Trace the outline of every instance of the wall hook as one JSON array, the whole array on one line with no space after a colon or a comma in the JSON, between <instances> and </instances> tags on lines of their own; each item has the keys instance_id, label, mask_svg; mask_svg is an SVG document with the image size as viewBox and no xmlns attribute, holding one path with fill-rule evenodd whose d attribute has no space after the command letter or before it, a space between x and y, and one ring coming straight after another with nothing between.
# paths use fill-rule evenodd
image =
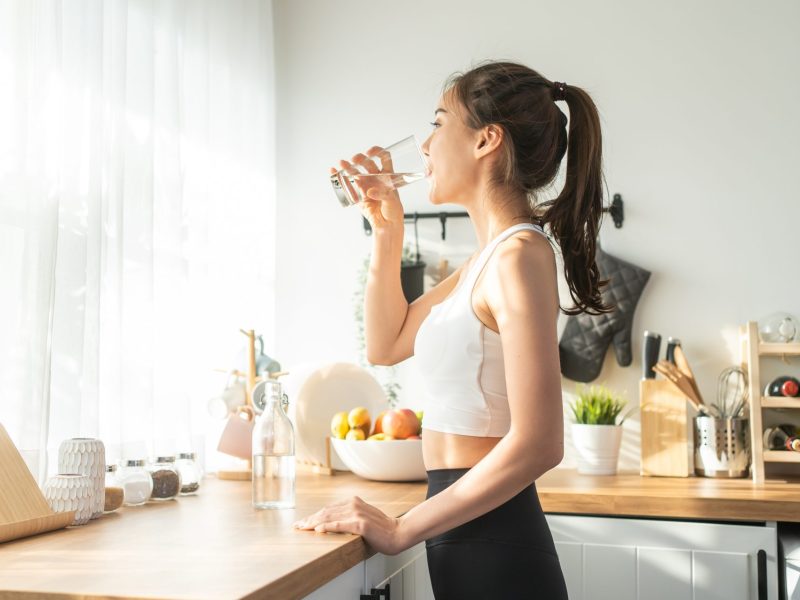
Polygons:
<instances>
[{"instance_id":1,"label":"wall hook","mask_svg":"<svg viewBox=\"0 0 800 600\"><path fill-rule=\"evenodd\" d=\"M616 228L621 228L624 220L623 202L620 194L614 194L613 199L610 206L603 209L604 212L608 212L611 216L614 222Z\"/></svg>"}]
</instances>

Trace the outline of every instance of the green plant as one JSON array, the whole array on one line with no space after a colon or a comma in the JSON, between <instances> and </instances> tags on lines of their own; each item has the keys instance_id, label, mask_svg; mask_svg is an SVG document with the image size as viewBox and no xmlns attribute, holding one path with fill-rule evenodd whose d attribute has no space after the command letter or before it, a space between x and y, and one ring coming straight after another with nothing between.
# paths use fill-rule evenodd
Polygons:
<instances>
[{"instance_id":1,"label":"green plant","mask_svg":"<svg viewBox=\"0 0 800 600\"><path fill-rule=\"evenodd\" d=\"M391 408L396 408L398 401L398 393L402 386L396 380L396 366L385 366L373 365L366 360L366 351L364 317L364 296L371 256L367 254L358 272L356 291L353 297L354 318L356 323L356 334L358 345L358 355L359 365L371 372L381 384L385 392Z\"/></svg>"},{"instance_id":2,"label":"green plant","mask_svg":"<svg viewBox=\"0 0 800 600\"><path fill-rule=\"evenodd\" d=\"M615 420L627 403L627 401L619 397L603 384L587 386L579 383L576 387L578 397L576 401L569 405L574 415L575 423L601 425L622 425L627 415L623 416L618 424ZM628 414L637 408L635 406Z\"/></svg>"}]
</instances>

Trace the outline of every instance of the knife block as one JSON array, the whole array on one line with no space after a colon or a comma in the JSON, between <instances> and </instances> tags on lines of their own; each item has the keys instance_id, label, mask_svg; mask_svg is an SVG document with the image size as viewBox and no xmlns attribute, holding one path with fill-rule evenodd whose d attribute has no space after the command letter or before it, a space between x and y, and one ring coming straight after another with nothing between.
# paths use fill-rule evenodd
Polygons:
<instances>
[{"instance_id":1,"label":"knife block","mask_svg":"<svg viewBox=\"0 0 800 600\"><path fill-rule=\"evenodd\" d=\"M666 379L641 379L640 384L641 459L640 475L647 476L687 477L694 474L692 420L689 415L688 398Z\"/></svg>"}]
</instances>

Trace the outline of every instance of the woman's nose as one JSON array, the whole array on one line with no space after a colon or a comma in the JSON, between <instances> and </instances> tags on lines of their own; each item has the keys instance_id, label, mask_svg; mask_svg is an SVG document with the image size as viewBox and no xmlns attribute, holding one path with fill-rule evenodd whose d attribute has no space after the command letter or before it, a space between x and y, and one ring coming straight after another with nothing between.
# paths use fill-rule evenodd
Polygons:
<instances>
[{"instance_id":1,"label":"woman's nose","mask_svg":"<svg viewBox=\"0 0 800 600\"><path fill-rule=\"evenodd\" d=\"M429 156L429 144L431 137L430 135L424 142L421 146L421 149L423 153L426 157Z\"/></svg>"}]
</instances>

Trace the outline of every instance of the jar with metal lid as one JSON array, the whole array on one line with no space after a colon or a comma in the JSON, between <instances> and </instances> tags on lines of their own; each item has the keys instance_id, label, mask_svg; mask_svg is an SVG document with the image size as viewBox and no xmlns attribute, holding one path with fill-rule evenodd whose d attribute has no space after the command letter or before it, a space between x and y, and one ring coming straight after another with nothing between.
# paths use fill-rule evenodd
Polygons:
<instances>
[{"instance_id":1,"label":"jar with metal lid","mask_svg":"<svg viewBox=\"0 0 800 600\"><path fill-rule=\"evenodd\" d=\"M176 465L174 456L162 456L157 458L146 467L152 478L153 487L150 499L157 501L162 501L175 499L179 495L181 484L180 476Z\"/></svg>"},{"instance_id":2,"label":"jar with metal lid","mask_svg":"<svg viewBox=\"0 0 800 600\"><path fill-rule=\"evenodd\" d=\"M153 487L153 483L151 475L145 468L145 460L141 459L130 459L125 462L122 468L117 475L117 483L123 490L124 504L128 506L137 506L145 504L151 495Z\"/></svg>"},{"instance_id":3,"label":"jar with metal lid","mask_svg":"<svg viewBox=\"0 0 800 600\"><path fill-rule=\"evenodd\" d=\"M196 454L192 452L178 454L178 459L176 463L181 482L180 491L180 495L187 495L196 494L199 488L202 477L202 473L200 468L196 461Z\"/></svg>"},{"instance_id":4,"label":"jar with metal lid","mask_svg":"<svg viewBox=\"0 0 800 600\"><path fill-rule=\"evenodd\" d=\"M111 512L121 507L124 500L124 491L117 481L117 464L107 464L105 471L105 487L104 512Z\"/></svg>"}]
</instances>

